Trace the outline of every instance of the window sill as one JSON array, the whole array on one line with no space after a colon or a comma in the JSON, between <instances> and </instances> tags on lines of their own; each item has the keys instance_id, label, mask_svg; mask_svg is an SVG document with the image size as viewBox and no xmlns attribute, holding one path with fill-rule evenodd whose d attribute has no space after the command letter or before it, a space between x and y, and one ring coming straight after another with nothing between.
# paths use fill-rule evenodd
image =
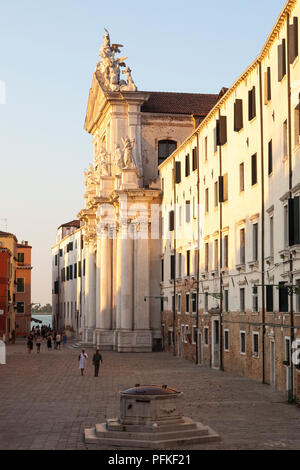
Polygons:
<instances>
[{"instance_id":1,"label":"window sill","mask_svg":"<svg viewBox=\"0 0 300 470\"><path fill-rule=\"evenodd\" d=\"M237 264L236 267L237 270L241 271L245 271L246 267L246 264L244 263L240 263L242 264Z\"/></svg>"},{"instance_id":2,"label":"window sill","mask_svg":"<svg viewBox=\"0 0 300 470\"><path fill-rule=\"evenodd\" d=\"M248 263L249 267L252 268L256 268L254 267L258 268L259 264L258 260L253 260L249 262Z\"/></svg>"}]
</instances>

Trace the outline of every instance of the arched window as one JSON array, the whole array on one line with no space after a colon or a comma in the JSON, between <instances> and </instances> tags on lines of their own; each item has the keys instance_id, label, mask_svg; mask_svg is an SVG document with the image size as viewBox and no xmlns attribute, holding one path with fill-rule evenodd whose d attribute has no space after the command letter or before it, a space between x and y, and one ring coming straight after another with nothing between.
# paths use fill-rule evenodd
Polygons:
<instances>
[{"instance_id":1,"label":"arched window","mask_svg":"<svg viewBox=\"0 0 300 470\"><path fill-rule=\"evenodd\" d=\"M158 165L159 165L169 156L175 151L177 147L177 143L175 141L169 140L162 140L158 142Z\"/></svg>"}]
</instances>

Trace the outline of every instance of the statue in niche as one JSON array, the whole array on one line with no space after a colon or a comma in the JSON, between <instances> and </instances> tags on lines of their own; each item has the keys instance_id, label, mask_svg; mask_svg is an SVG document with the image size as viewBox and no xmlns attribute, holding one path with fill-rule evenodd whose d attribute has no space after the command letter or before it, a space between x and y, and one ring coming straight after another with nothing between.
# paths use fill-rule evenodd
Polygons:
<instances>
[{"instance_id":1,"label":"statue in niche","mask_svg":"<svg viewBox=\"0 0 300 470\"><path fill-rule=\"evenodd\" d=\"M114 158L114 162L116 166L117 166L119 170L122 170L124 166L123 159L122 151L119 145L117 144L115 149Z\"/></svg>"},{"instance_id":2,"label":"statue in niche","mask_svg":"<svg viewBox=\"0 0 300 470\"><path fill-rule=\"evenodd\" d=\"M122 70L122 73L126 75L127 83L126 85L122 85L121 87L121 91L136 91L137 89L137 88L132 78L131 74L131 70L127 65L125 69L126 70Z\"/></svg>"},{"instance_id":3,"label":"statue in niche","mask_svg":"<svg viewBox=\"0 0 300 470\"><path fill-rule=\"evenodd\" d=\"M110 156L102 146L99 153L99 154L97 158L98 162L98 165L100 176L109 176L109 162Z\"/></svg>"},{"instance_id":4,"label":"statue in niche","mask_svg":"<svg viewBox=\"0 0 300 470\"><path fill-rule=\"evenodd\" d=\"M129 140L131 139L127 136L124 140L122 137L123 147L124 161L125 169L131 169L136 168L135 161L134 163L133 156L133 152L135 141L135 139Z\"/></svg>"}]
</instances>

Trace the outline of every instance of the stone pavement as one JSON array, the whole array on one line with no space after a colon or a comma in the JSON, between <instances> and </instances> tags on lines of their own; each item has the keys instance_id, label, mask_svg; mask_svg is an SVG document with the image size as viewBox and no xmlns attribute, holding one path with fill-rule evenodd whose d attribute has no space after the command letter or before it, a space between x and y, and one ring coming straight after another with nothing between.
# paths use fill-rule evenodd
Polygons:
<instances>
[{"instance_id":1,"label":"stone pavement","mask_svg":"<svg viewBox=\"0 0 300 470\"><path fill-rule=\"evenodd\" d=\"M103 353L104 361L98 378L94 378L91 360L93 350L87 349L89 364L85 376L81 377L78 367L78 357L80 350L72 348L70 344L62 351L48 351L43 343L40 356L34 351L31 355L27 355L25 342L19 339L17 344L7 347L7 364L0 367L0 449L95 449L94 445L86 445L83 441L83 429L102 422L107 418L119 417L119 391L138 384L165 384L183 391L185 399L185 415L210 426L221 435L221 442L200 445L201 449L300 449L300 406L286 404L284 395L267 386L231 374L197 366L193 363L172 357L166 353L134 354ZM195 445L184 449L196 449L200 447Z\"/></svg>"}]
</instances>

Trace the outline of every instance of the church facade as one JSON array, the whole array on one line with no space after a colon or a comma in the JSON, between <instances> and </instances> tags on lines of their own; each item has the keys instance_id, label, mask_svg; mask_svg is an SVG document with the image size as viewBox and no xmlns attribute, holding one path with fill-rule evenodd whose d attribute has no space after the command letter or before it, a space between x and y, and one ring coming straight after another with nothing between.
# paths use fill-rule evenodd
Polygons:
<instances>
[{"instance_id":1,"label":"church facade","mask_svg":"<svg viewBox=\"0 0 300 470\"><path fill-rule=\"evenodd\" d=\"M78 227L73 227L69 233L59 228L56 244L53 248L53 309L56 327L69 328L77 332L85 342L99 345L103 349L113 349L119 352L141 351L146 352L162 348L160 297L160 208L162 193L157 166L182 143L207 114L218 99L218 95L150 92L138 91L124 57L117 58L121 45L111 44L109 34L106 30L100 52L100 61L97 65L89 95L85 125L85 130L93 136L94 161L85 173L85 186L84 207L78 214ZM125 74L126 80L121 78L121 72ZM72 246L71 252L65 249ZM74 277L76 268L76 282Z\"/></svg>"}]
</instances>

